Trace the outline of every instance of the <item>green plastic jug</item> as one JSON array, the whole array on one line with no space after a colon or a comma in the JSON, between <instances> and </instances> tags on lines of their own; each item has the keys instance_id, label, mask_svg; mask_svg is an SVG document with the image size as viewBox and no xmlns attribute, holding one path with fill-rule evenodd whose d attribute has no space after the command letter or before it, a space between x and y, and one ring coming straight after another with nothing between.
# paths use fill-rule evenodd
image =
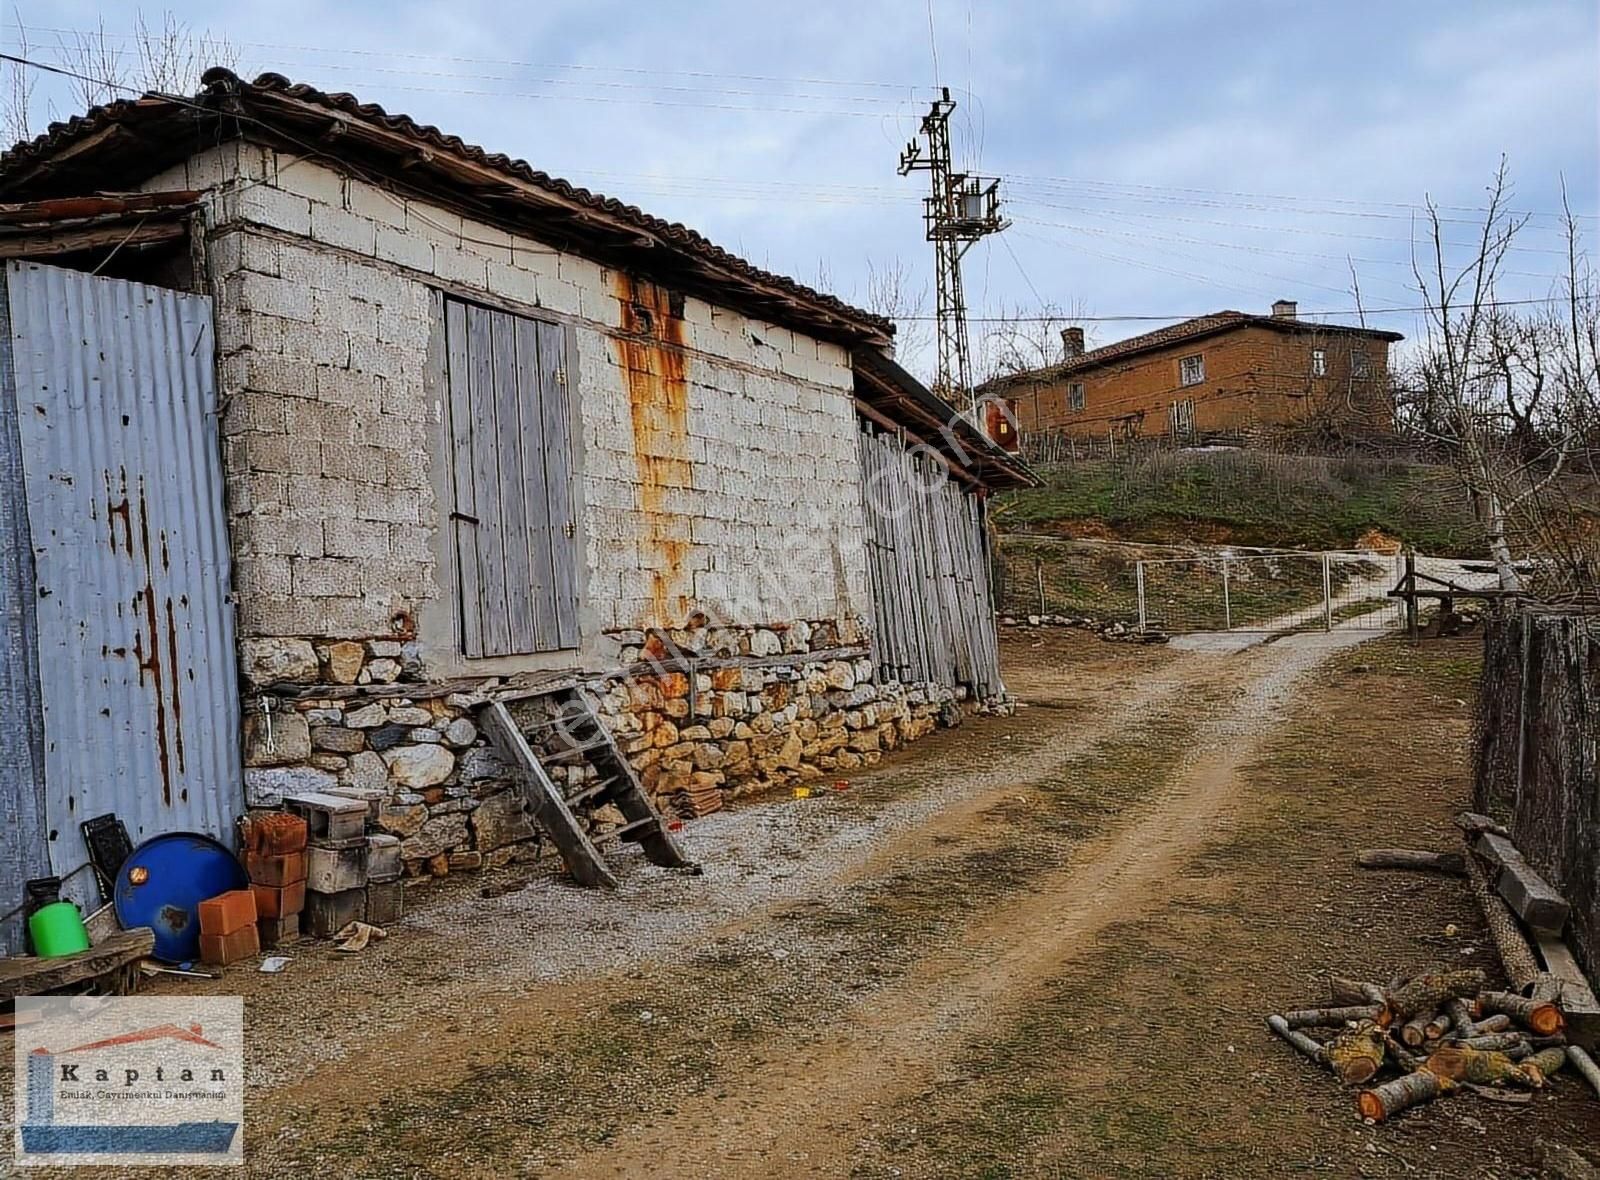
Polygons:
<instances>
[{"instance_id":1,"label":"green plastic jug","mask_svg":"<svg viewBox=\"0 0 1600 1180\"><path fill-rule=\"evenodd\" d=\"M41 958L60 957L88 950L90 943L82 916L74 904L66 901L58 901L42 907L28 918L29 931L36 955Z\"/></svg>"}]
</instances>

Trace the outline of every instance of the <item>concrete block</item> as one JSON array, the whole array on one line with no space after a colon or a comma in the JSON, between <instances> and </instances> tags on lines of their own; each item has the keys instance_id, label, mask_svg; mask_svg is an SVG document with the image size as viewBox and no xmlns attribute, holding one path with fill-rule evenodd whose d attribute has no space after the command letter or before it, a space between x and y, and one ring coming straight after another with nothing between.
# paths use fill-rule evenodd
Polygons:
<instances>
[{"instance_id":1,"label":"concrete block","mask_svg":"<svg viewBox=\"0 0 1600 1180\"><path fill-rule=\"evenodd\" d=\"M320 846L314 843L307 851L308 871L306 886L309 892L328 894L363 887L367 880L367 846L364 840L349 847L335 848Z\"/></svg>"},{"instance_id":2,"label":"concrete block","mask_svg":"<svg viewBox=\"0 0 1600 1180\"><path fill-rule=\"evenodd\" d=\"M398 879L385 882L368 884L365 891L366 899L366 921L372 925L387 928L397 924L403 915L404 882Z\"/></svg>"},{"instance_id":3,"label":"concrete block","mask_svg":"<svg viewBox=\"0 0 1600 1180\"><path fill-rule=\"evenodd\" d=\"M364 828L368 807L363 801L330 794L312 793L286 797L283 804L290 813L302 816L307 822L309 842L329 846L364 837Z\"/></svg>"},{"instance_id":4,"label":"concrete block","mask_svg":"<svg viewBox=\"0 0 1600 1180\"><path fill-rule=\"evenodd\" d=\"M384 884L398 879L402 871L402 864L399 837L385 832L368 837L368 884Z\"/></svg>"},{"instance_id":5,"label":"concrete block","mask_svg":"<svg viewBox=\"0 0 1600 1180\"><path fill-rule=\"evenodd\" d=\"M301 916L302 929L313 937L328 938L353 921L364 920L366 908L366 889L354 888L337 893L307 893L306 907Z\"/></svg>"},{"instance_id":6,"label":"concrete block","mask_svg":"<svg viewBox=\"0 0 1600 1180\"><path fill-rule=\"evenodd\" d=\"M268 918L258 921L257 927L261 948L275 948L298 940L300 936L300 919L301 915L298 911L273 918Z\"/></svg>"}]
</instances>

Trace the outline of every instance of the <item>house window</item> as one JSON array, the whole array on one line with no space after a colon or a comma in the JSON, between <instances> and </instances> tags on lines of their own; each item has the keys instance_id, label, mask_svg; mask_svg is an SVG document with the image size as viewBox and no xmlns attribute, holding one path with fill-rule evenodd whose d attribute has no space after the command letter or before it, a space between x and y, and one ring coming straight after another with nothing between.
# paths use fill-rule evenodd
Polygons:
<instances>
[{"instance_id":1,"label":"house window","mask_svg":"<svg viewBox=\"0 0 1600 1180\"><path fill-rule=\"evenodd\" d=\"M1180 359L1180 383L1184 386L1191 386L1200 384L1205 381L1205 371L1203 355L1197 354Z\"/></svg>"},{"instance_id":2,"label":"house window","mask_svg":"<svg viewBox=\"0 0 1600 1180\"><path fill-rule=\"evenodd\" d=\"M1368 355L1364 350L1357 349L1352 351L1351 358L1351 375L1356 378L1366 378L1370 376L1370 363Z\"/></svg>"},{"instance_id":3,"label":"house window","mask_svg":"<svg viewBox=\"0 0 1600 1180\"><path fill-rule=\"evenodd\" d=\"M1085 387L1083 382L1074 382L1068 384L1068 408L1072 411L1082 411L1085 407Z\"/></svg>"},{"instance_id":4,"label":"house window","mask_svg":"<svg viewBox=\"0 0 1600 1180\"><path fill-rule=\"evenodd\" d=\"M1311 375L1318 378L1325 377L1327 372L1326 353L1325 349L1313 349L1311 355Z\"/></svg>"}]
</instances>

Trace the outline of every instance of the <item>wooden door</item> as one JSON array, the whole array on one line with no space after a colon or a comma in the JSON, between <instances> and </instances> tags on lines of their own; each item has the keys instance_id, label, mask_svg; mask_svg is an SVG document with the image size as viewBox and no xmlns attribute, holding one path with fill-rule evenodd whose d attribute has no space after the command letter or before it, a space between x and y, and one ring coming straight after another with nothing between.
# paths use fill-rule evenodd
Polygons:
<instances>
[{"instance_id":1,"label":"wooden door","mask_svg":"<svg viewBox=\"0 0 1600 1180\"><path fill-rule=\"evenodd\" d=\"M464 655L475 658L538 653L577 647L576 528L568 391L567 332L560 326L451 299L445 301L446 366L454 536L461 646Z\"/></svg>"}]
</instances>

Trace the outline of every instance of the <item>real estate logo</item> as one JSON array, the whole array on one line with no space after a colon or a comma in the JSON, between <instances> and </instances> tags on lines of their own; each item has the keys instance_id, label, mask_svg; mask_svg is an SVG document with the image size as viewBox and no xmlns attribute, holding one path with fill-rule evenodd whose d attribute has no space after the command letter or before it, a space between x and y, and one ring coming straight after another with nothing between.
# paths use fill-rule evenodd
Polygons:
<instances>
[{"instance_id":1,"label":"real estate logo","mask_svg":"<svg viewBox=\"0 0 1600 1180\"><path fill-rule=\"evenodd\" d=\"M18 998L14 1041L17 1125L16 1162L28 1165L242 1164L243 1066L243 1002L241 997Z\"/></svg>"}]
</instances>

